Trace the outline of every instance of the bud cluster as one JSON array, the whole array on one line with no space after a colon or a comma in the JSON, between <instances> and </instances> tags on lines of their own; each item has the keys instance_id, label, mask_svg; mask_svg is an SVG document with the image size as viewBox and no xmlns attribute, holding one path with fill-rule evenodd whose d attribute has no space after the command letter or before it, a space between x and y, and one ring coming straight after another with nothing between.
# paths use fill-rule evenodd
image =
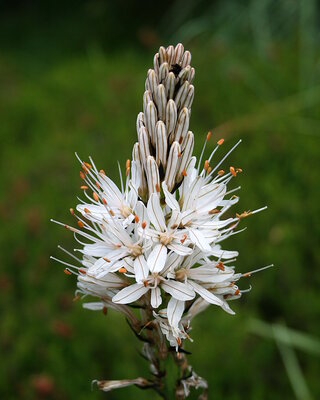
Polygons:
<instances>
[{"instance_id":1,"label":"bud cluster","mask_svg":"<svg viewBox=\"0 0 320 400\"><path fill-rule=\"evenodd\" d=\"M147 76L143 98L143 111L138 114L136 125L137 129L138 141L134 146L132 156L141 177L139 188L139 196L143 199L148 199L151 193L159 193L162 181L166 182L169 191L173 191L182 181L188 163L193 153L194 135L189 129L189 123L194 93L193 81L195 73L194 68L190 66L191 56L190 51L184 51L183 44L178 44L175 48L171 45L166 49L162 46L154 57L154 69L149 69Z\"/></svg>"}]
</instances>

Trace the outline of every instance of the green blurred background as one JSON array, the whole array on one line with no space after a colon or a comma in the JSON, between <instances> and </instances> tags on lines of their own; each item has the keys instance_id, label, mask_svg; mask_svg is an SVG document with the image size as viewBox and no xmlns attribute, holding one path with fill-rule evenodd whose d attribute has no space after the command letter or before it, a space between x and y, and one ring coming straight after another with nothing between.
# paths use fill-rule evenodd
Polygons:
<instances>
[{"instance_id":1,"label":"green blurred background","mask_svg":"<svg viewBox=\"0 0 320 400\"><path fill-rule=\"evenodd\" d=\"M138 354L140 344L131 333L122 317L110 311L107 315L82 309L81 302L72 302L76 279L64 275L62 266L49 261L49 255L60 256L57 243L69 249L76 247L72 235L49 222L51 217L71 224L70 207L75 207L80 192L79 165L74 156L75 150L84 158L92 154L97 165L118 181L116 161L123 163L129 157L136 137L135 126L136 115L141 109L146 72L158 47L181 41L192 52L196 92L190 128L196 133L196 155L200 151L206 132L212 128L216 138L226 137L225 152L241 137L244 141L228 162L244 169L237 182L242 186L237 212L269 205L269 210L245 221L247 231L228 240L225 247L239 250L238 269L243 272L271 263L277 267L250 278L254 290L232 305L237 313L233 318L214 306L193 322L190 362L198 373L210 380L210 399L320 399L320 361L319 234L320 77L319 4L315 0L197 1L183 0L154 2L146 1L77 1L70 1L14 1L1 4L0 29L0 111L1 165L0 214L1 218L0 287L1 326L0 331L0 399L149 399L153 394L132 387L107 394L89 388L92 379L134 378L148 375L147 367ZM250 281L244 281L241 288L246 288Z\"/></svg>"}]
</instances>

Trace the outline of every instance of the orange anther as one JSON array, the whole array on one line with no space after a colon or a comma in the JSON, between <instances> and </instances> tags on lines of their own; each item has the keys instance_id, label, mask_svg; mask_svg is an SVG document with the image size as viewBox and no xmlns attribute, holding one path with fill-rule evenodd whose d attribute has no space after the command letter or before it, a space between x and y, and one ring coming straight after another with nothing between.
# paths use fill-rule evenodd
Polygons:
<instances>
[{"instance_id":1,"label":"orange anther","mask_svg":"<svg viewBox=\"0 0 320 400\"><path fill-rule=\"evenodd\" d=\"M102 169L98 172L102 175L106 175L105 171Z\"/></svg>"},{"instance_id":2,"label":"orange anther","mask_svg":"<svg viewBox=\"0 0 320 400\"><path fill-rule=\"evenodd\" d=\"M126 170L126 176L128 177L130 172L130 168L129 166Z\"/></svg>"},{"instance_id":3,"label":"orange anther","mask_svg":"<svg viewBox=\"0 0 320 400\"><path fill-rule=\"evenodd\" d=\"M126 162L126 169L130 168L130 160L129 158Z\"/></svg>"},{"instance_id":4,"label":"orange anther","mask_svg":"<svg viewBox=\"0 0 320 400\"><path fill-rule=\"evenodd\" d=\"M160 193L160 188L158 182L155 186L156 191L159 193Z\"/></svg>"},{"instance_id":5,"label":"orange anther","mask_svg":"<svg viewBox=\"0 0 320 400\"><path fill-rule=\"evenodd\" d=\"M207 160L205 160L204 166L204 170L207 171L209 167L209 161Z\"/></svg>"},{"instance_id":6,"label":"orange anther","mask_svg":"<svg viewBox=\"0 0 320 400\"><path fill-rule=\"evenodd\" d=\"M89 169L93 168L92 167L91 164L90 164L86 162L84 162L84 165Z\"/></svg>"},{"instance_id":7,"label":"orange anther","mask_svg":"<svg viewBox=\"0 0 320 400\"><path fill-rule=\"evenodd\" d=\"M235 295L239 295L240 294L240 290L238 289L237 289L234 294Z\"/></svg>"},{"instance_id":8,"label":"orange anther","mask_svg":"<svg viewBox=\"0 0 320 400\"><path fill-rule=\"evenodd\" d=\"M87 213L91 214L90 213L90 210L88 208L84 208L84 212Z\"/></svg>"},{"instance_id":9,"label":"orange anther","mask_svg":"<svg viewBox=\"0 0 320 400\"><path fill-rule=\"evenodd\" d=\"M219 146L223 144L224 143L224 139L223 138L221 139L217 142L217 146L218 144Z\"/></svg>"},{"instance_id":10,"label":"orange anther","mask_svg":"<svg viewBox=\"0 0 320 400\"><path fill-rule=\"evenodd\" d=\"M74 209L72 208L70 208L70 214L74 216Z\"/></svg>"},{"instance_id":11,"label":"orange anther","mask_svg":"<svg viewBox=\"0 0 320 400\"><path fill-rule=\"evenodd\" d=\"M102 201L106 206L107 202L105 198L102 198Z\"/></svg>"},{"instance_id":12,"label":"orange anther","mask_svg":"<svg viewBox=\"0 0 320 400\"><path fill-rule=\"evenodd\" d=\"M115 215L112 209L108 210L110 215L113 217Z\"/></svg>"},{"instance_id":13,"label":"orange anther","mask_svg":"<svg viewBox=\"0 0 320 400\"><path fill-rule=\"evenodd\" d=\"M64 273L67 275L71 275L72 274L68 269L64 269Z\"/></svg>"},{"instance_id":14,"label":"orange anther","mask_svg":"<svg viewBox=\"0 0 320 400\"><path fill-rule=\"evenodd\" d=\"M118 272L123 274L126 273L127 273L127 272L126 268L122 267L118 270Z\"/></svg>"},{"instance_id":15,"label":"orange anther","mask_svg":"<svg viewBox=\"0 0 320 400\"><path fill-rule=\"evenodd\" d=\"M181 152L178 153L178 158L182 157L181 156Z\"/></svg>"},{"instance_id":16,"label":"orange anther","mask_svg":"<svg viewBox=\"0 0 320 400\"><path fill-rule=\"evenodd\" d=\"M143 230L144 229L145 229L147 224L146 223L144 220L141 225Z\"/></svg>"},{"instance_id":17,"label":"orange anther","mask_svg":"<svg viewBox=\"0 0 320 400\"><path fill-rule=\"evenodd\" d=\"M110 263L111 262L108 258L104 257L103 259L107 262Z\"/></svg>"},{"instance_id":18,"label":"orange anther","mask_svg":"<svg viewBox=\"0 0 320 400\"><path fill-rule=\"evenodd\" d=\"M187 238L187 236L185 233L183 237L180 241L182 245L183 244Z\"/></svg>"},{"instance_id":19,"label":"orange anther","mask_svg":"<svg viewBox=\"0 0 320 400\"><path fill-rule=\"evenodd\" d=\"M80 295L76 295L73 299L73 302L75 302L79 300L80 300L81 296L80 298Z\"/></svg>"},{"instance_id":20,"label":"orange anther","mask_svg":"<svg viewBox=\"0 0 320 400\"><path fill-rule=\"evenodd\" d=\"M240 168L236 168L236 172L239 173L243 172L242 171L242 169Z\"/></svg>"},{"instance_id":21,"label":"orange anther","mask_svg":"<svg viewBox=\"0 0 320 400\"><path fill-rule=\"evenodd\" d=\"M235 177L237 174L234 167L231 166L230 169L230 173Z\"/></svg>"},{"instance_id":22,"label":"orange anther","mask_svg":"<svg viewBox=\"0 0 320 400\"><path fill-rule=\"evenodd\" d=\"M85 179L85 175L81 170L80 172L80 177L83 181Z\"/></svg>"},{"instance_id":23,"label":"orange anther","mask_svg":"<svg viewBox=\"0 0 320 400\"><path fill-rule=\"evenodd\" d=\"M216 268L222 271L225 271L225 268L223 263L221 262L219 262L216 266Z\"/></svg>"},{"instance_id":24,"label":"orange anther","mask_svg":"<svg viewBox=\"0 0 320 400\"><path fill-rule=\"evenodd\" d=\"M182 174L185 178L187 175L186 171L187 170L183 169Z\"/></svg>"},{"instance_id":25,"label":"orange anther","mask_svg":"<svg viewBox=\"0 0 320 400\"><path fill-rule=\"evenodd\" d=\"M210 165L207 171L208 174L210 174L212 170L212 166L211 168Z\"/></svg>"},{"instance_id":26,"label":"orange anther","mask_svg":"<svg viewBox=\"0 0 320 400\"><path fill-rule=\"evenodd\" d=\"M81 269L81 268L78 270L82 275L86 275L86 270L85 269Z\"/></svg>"},{"instance_id":27,"label":"orange anther","mask_svg":"<svg viewBox=\"0 0 320 400\"><path fill-rule=\"evenodd\" d=\"M245 278L251 277L251 274L250 273L246 273L241 276Z\"/></svg>"},{"instance_id":28,"label":"orange anther","mask_svg":"<svg viewBox=\"0 0 320 400\"><path fill-rule=\"evenodd\" d=\"M136 214L134 218L136 223L140 222L139 221L139 218Z\"/></svg>"},{"instance_id":29,"label":"orange anther","mask_svg":"<svg viewBox=\"0 0 320 400\"><path fill-rule=\"evenodd\" d=\"M100 188L100 186L98 182L96 182L96 186L99 190Z\"/></svg>"},{"instance_id":30,"label":"orange anther","mask_svg":"<svg viewBox=\"0 0 320 400\"><path fill-rule=\"evenodd\" d=\"M211 137L211 131L209 131L207 135L206 140L209 141Z\"/></svg>"},{"instance_id":31,"label":"orange anther","mask_svg":"<svg viewBox=\"0 0 320 400\"><path fill-rule=\"evenodd\" d=\"M224 170L220 170L216 173L220 176L222 176L226 173L225 172Z\"/></svg>"},{"instance_id":32,"label":"orange anther","mask_svg":"<svg viewBox=\"0 0 320 400\"><path fill-rule=\"evenodd\" d=\"M83 228L84 226L83 222L79 220L77 223L80 228Z\"/></svg>"},{"instance_id":33,"label":"orange anther","mask_svg":"<svg viewBox=\"0 0 320 400\"><path fill-rule=\"evenodd\" d=\"M80 189L83 190L88 190L88 186L82 185L84 186L80 186Z\"/></svg>"},{"instance_id":34,"label":"orange anther","mask_svg":"<svg viewBox=\"0 0 320 400\"><path fill-rule=\"evenodd\" d=\"M244 212L240 214L236 213L236 217L239 219L242 219L248 217L252 214L250 211L244 211Z\"/></svg>"},{"instance_id":35,"label":"orange anther","mask_svg":"<svg viewBox=\"0 0 320 400\"><path fill-rule=\"evenodd\" d=\"M98 202L99 201L99 197L96 192L93 192L93 196L92 194L94 200Z\"/></svg>"},{"instance_id":36,"label":"orange anther","mask_svg":"<svg viewBox=\"0 0 320 400\"><path fill-rule=\"evenodd\" d=\"M85 165L84 162L81 166L81 167L83 170L86 175L88 173L88 169Z\"/></svg>"},{"instance_id":37,"label":"orange anther","mask_svg":"<svg viewBox=\"0 0 320 400\"><path fill-rule=\"evenodd\" d=\"M208 215L212 215L217 214L221 211L217 209L213 209L208 212L210 214Z\"/></svg>"}]
</instances>

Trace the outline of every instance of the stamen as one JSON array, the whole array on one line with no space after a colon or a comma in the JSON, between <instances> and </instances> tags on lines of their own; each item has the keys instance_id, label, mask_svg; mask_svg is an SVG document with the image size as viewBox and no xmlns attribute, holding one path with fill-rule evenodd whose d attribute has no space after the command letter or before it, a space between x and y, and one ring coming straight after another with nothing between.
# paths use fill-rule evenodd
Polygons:
<instances>
[{"instance_id":1,"label":"stamen","mask_svg":"<svg viewBox=\"0 0 320 400\"><path fill-rule=\"evenodd\" d=\"M235 178L236 176L237 175L234 167L232 165L230 168L230 172Z\"/></svg>"},{"instance_id":2,"label":"stamen","mask_svg":"<svg viewBox=\"0 0 320 400\"><path fill-rule=\"evenodd\" d=\"M122 267L118 270L118 272L123 274L127 273L127 272L126 268Z\"/></svg>"},{"instance_id":3,"label":"stamen","mask_svg":"<svg viewBox=\"0 0 320 400\"><path fill-rule=\"evenodd\" d=\"M83 190L88 190L89 188L87 187L89 186L84 185L80 186L80 189Z\"/></svg>"},{"instance_id":4,"label":"stamen","mask_svg":"<svg viewBox=\"0 0 320 400\"><path fill-rule=\"evenodd\" d=\"M255 270L250 271L246 273L242 274L242 277L249 277L253 274L269 268L274 267L274 264L270 264L270 265L265 266Z\"/></svg>"},{"instance_id":5,"label":"stamen","mask_svg":"<svg viewBox=\"0 0 320 400\"><path fill-rule=\"evenodd\" d=\"M228 157L234 150L242 141L241 138L227 153L215 167L213 170L212 170L210 175L217 170L220 166Z\"/></svg>"},{"instance_id":6,"label":"stamen","mask_svg":"<svg viewBox=\"0 0 320 400\"><path fill-rule=\"evenodd\" d=\"M217 143L218 146L220 146L224 143L224 139L222 137Z\"/></svg>"},{"instance_id":7,"label":"stamen","mask_svg":"<svg viewBox=\"0 0 320 400\"><path fill-rule=\"evenodd\" d=\"M84 228L84 223L82 221L78 220L77 223L80 229L81 227L81 229Z\"/></svg>"},{"instance_id":8,"label":"stamen","mask_svg":"<svg viewBox=\"0 0 320 400\"><path fill-rule=\"evenodd\" d=\"M225 271L225 268L223 263L222 262L218 262L220 263L217 263L216 268L222 271Z\"/></svg>"},{"instance_id":9,"label":"stamen","mask_svg":"<svg viewBox=\"0 0 320 400\"><path fill-rule=\"evenodd\" d=\"M85 175L81 170L80 172L80 178L83 180L85 180Z\"/></svg>"},{"instance_id":10,"label":"stamen","mask_svg":"<svg viewBox=\"0 0 320 400\"><path fill-rule=\"evenodd\" d=\"M92 195L94 200L98 202L99 202L99 197L96 192L92 192L94 193Z\"/></svg>"},{"instance_id":11,"label":"stamen","mask_svg":"<svg viewBox=\"0 0 320 400\"><path fill-rule=\"evenodd\" d=\"M180 241L182 245L183 244L187 238L187 236L185 233L183 237Z\"/></svg>"},{"instance_id":12,"label":"stamen","mask_svg":"<svg viewBox=\"0 0 320 400\"><path fill-rule=\"evenodd\" d=\"M70 208L70 213L73 217L75 214L74 213L74 209L72 208Z\"/></svg>"},{"instance_id":13,"label":"stamen","mask_svg":"<svg viewBox=\"0 0 320 400\"><path fill-rule=\"evenodd\" d=\"M213 209L209 211L208 214L211 215L217 214L221 211L217 209Z\"/></svg>"},{"instance_id":14,"label":"stamen","mask_svg":"<svg viewBox=\"0 0 320 400\"><path fill-rule=\"evenodd\" d=\"M207 143L211 136L211 132L208 132L205 142L202 149L198 164L198 169L197 167L198 171L199 171L203 155L204 154Z\"/></svg>"}]
</instances>

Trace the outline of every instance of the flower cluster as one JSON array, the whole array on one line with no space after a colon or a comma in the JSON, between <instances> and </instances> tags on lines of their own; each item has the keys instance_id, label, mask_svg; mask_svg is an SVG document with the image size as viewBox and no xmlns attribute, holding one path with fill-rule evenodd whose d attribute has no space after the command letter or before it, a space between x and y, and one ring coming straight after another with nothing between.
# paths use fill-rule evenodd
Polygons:
<instances>
[{"instance_id":1,"label":"flower cluster","mask_svg":"<svg viewBox=\"0 0 320 400\"><path fill-rule=\"evenodd\" d=\"M142 328L131 308L132 305L150 310L151 323L159 328L173 347L179 348L183 340L189 337L190 323L192 318L212 303L230 314L234 314L227 301L239 298L244 291L240 290L236 283L241 277L249 276L253 271L244 274L236 273L233 264L238 253L221 249L220 242L238 232L236 228L242 219L261 210L237 214L233 217L224 218L225 214L239 199L232 193L239 188L228 190L227 185L242 169L231 167L226 171L219 168L240 141L214 166L211 161L223 142L222 138L206 160L202 162L207 143L212 135L208 133L199 161L193 155L194 135L189 129L189 122L194 93L193 82L195 71L190 65L192 55L179 44L167 48L161 47L154 58L154 68L148 71L143 98L143 111L137 116L137 131L138 141L133 146L132 161L127 160L124 181L120 170L121 189L102 170L98 170L90 157L90 163L79 160L82 168L80 175L85 198L77 207L77 215L71 208L71 212L77 219L77 228L62 224L73 233L81 248L77 250L83 255L79 258L62 249L78 262L79 266L60 261L67 266L65 273L78 275L78 294L91 295L99 298L99 303L88 303L84 306L91 309L113 308L123 313L137 330Z\"/></svg>"}]
</instances>

